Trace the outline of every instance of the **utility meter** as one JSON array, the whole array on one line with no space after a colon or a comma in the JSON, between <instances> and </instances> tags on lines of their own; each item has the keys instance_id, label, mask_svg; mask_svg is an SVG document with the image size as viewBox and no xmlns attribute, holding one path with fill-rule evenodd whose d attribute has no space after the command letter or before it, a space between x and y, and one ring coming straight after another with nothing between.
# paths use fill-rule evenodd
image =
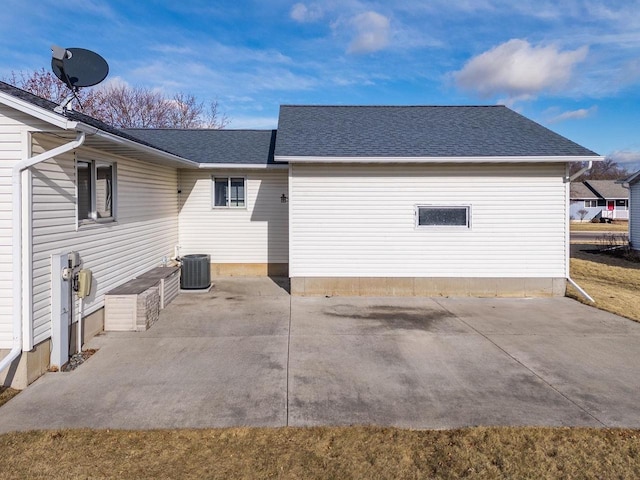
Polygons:
<instances>
[{"instance_id":1,"label":"utility meter","mask_svg":"<svg viewBox=\"0 0 640 480\"><path fill-rule=\"evenodd\" d=\"M83 298L87 297L90 293L91 289L92 278L92 274L91 270L87 269L83 269L78 272L77 277L77 294L78 298Z\"/></svg>"}]
</instances>

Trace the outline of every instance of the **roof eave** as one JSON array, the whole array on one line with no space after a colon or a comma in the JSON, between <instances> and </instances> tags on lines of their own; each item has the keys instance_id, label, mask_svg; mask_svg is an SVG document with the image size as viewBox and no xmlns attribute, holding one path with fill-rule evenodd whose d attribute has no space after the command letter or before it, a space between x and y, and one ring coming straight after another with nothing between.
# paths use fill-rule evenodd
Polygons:
<instances>
[{"instance_id":1,"label":"roof eave","mask_svg":"<svg viewBox=\"0 0 640 480\"><path fill-rule=\"evenodd\" d=\"M178 167L185 167L198 168L198 163L170 153L112 134L80 122L77 122L74 128L79 131L84 131L90 134L104 139L111 143L123 146L144 154L167 161L172 164Z\"/></svg>"},{"instance_id":2,"label":"roof eave","mask_svg":"<svg viewBox=\"0 0 640 480\"><path fill-rule=\"evenodd\" d=\"M4 92L0 92L0 103L21 112L43 121L55 127L68 131L78 131L87 133L90 136L97 136L106 140L111 143L118 144L134 150L169 162L178 166L198 168L198 163L183 158L125 138L117 136L81 122L69 119L63 115L53 112Z\"/></svg>"},{"instance_id":3,"label":"roof eave","mask_svg":"<svg viewBox=\"0 0 640 480\"><path fill-rule=\"evenodd\" d=\"M76 122L71 120L60 114L53 112L4 92L0 92L0 103L48 123L55 126L66 130L70 129L70 126L74 126Z\"/></svg>"},{"instance_id":4,"label":"roof eave","mask_svg":"<svg viewBox=\"0 0 640 480\"><path fill-rule=\"evenodd\" d=\"M640 181L640 171L638 171L627 178L622 182L631 185L629 184L634 184L639 181Z\"/></svg>"},{"instance_id":5,"label":"roof eave","mask_svg":"<svg viewBox=\"0 0 640 480\"><path fill-rule=\"evenodd\" d=\"M285 164L251 164L229 163L200 163L199 166L200 169L212 169L225 170L234 169L238 170L241 169L285 169L289 166Z\"/></svg>"},{"instance_id":6,"label":"roof eave","mask_svg":"<svg viewBox=\"0 0 640 480\"><path fill-rule=\"evenodd\" d=\"M350 156L346 157L328 156L290 156L277 155L273 158L277 162L300 163L542 163L575 162L602 161L605 157L596 155L592 156L457 156L419 157L368 157Z\"/></svg>"}]
</instances>

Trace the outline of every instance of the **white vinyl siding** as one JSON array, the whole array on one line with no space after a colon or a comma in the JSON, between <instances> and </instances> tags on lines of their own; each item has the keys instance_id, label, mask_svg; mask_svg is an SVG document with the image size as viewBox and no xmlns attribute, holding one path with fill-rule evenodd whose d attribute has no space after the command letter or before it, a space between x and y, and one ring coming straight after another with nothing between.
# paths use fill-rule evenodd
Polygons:
<instances>
[{"instance_id":1,"label":"white vinyl siding","mask_svg":"<svg viewBox=\"0 0 640 480\"><path fill-rule=\"evenodd\" d=\"M565 164L553 164L382 165L292 165L290 209L291 222L290 277L566 277L566 185L563 180ZM469 205L470 228L416 228L415 205Z\"/></svg>"},{"instance_id":2,"label":"white vinyl siding","mask_svg":"<svg viewBox=\"0 0 640 480\"><path fill-rule=\"evenodd\" d=\"M288 193L287 171L262 171L222 172L213 174L209 171L197 170L180 170L180 207L179 222L181 255L197 253L210 254L212 263L288 263L288 204L281 202L281 196ZM245 186L246 208L212 208L212 187L213 179L226 177L245 177Z\"/></svg>"},{"instance_id":3,"label":"white vinyl siding","mask_svg":"<svg viewBox=\"0 0 640 480\"><path fill-rule=\"evenodd\" d=\"M629 231L630 241L634 249L640 250L640 182L636 182L635 184L631 185L630 189L629 210Z\"/></svg>"},{"instance_id":4,"label":"white vinyl siding","mask_svg":"<svg viewBox=\"0 0 640 480\"><path fill-rule=\"evenodd\" d=\"M117 222L77 226L76 211L75 156L72 152L41 163L32 169L33 277L33 313L34 339L36 344L50 336L51 302L51 254L74 250L79 252L85 267L93 272L93 290L84 303L84 315L88 314L104 305L104 293L160 264L163 257L172 255L178 239L177 169L102 154L93 150L82 149L77 152L78 159L88 158L110 162L117 166ZM42 147L34 145L34 153L42 152ZM42 144L48 150L56 145Z\"/></svg>"},{"instance_id":5,"label":"white vinyl siding","mask_svg":"<svg viewBox=\"0 0 640 480\"><path fill-rule=\"evenodd\" d=\"M27 150L27 146L23 144L23 140L27 138L26 132L46 128L45 123L3 105L0 105L0 349L11 348L12 344L13 285L12 248L12 167L23 158Z\"/></svg>"}]
</instances>

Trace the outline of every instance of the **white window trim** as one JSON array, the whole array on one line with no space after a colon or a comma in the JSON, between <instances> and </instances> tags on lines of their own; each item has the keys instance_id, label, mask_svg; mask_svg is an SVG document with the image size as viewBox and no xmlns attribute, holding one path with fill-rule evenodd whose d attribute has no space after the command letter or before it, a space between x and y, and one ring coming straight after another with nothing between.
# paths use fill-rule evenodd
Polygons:
<instances>
[{"instance_id":1,"label":"white window trim","mask_svg":"<svg viewBox=\"0 0 640 480\"><path fill-rule=\"evenodd\" d=\"M441 230L453 230L464 231L471 230L472 226L472 209L471 205L440 204L419 204L414 206L414 225L416 229ZM466 216L467 220L466 225L419 225L419 208L444 209L466 209Z\"/></svg>"},{"instance_id":2,"label":"white window trim","mask_svg":"<svg viewBox=\"0 0 640 480\"><path fill-rule=\"evenodd\" d=\"M115 161L107 161L99 159L89 159L81 157L76 159L75 166L75 173L76 177L75 186L76 205L75 212L77 227L100 224L112 224L116 222L117 214L117 166ZM97 174L97 163L110 165L112 169L112 198L111 203L112 215L108 217L97 218L96 184ZM91 174L90 178L91 184L91 196L90 200L91 206L91 219L79 219L78 216L79 191L78 186L78 162L90 163L91 167Z\"/></svg>"},{"instance_id":3,"label":"white window trim","mask_svg":"<svg viewBox=\"0 0 640 480\"><path fill-rule=\"evenodd\" d=\"M237 175L226 173L219 173L221 174L211 175L211 205L212 209L217 210L246 210L248 207L248 198L247 185L248 187L247 177L242 175ZM215 178L227 178L227 185L229 193L230 191L230 182L232 178L242 178L244 183L244 206L234 206L230 205L230 195L227 197L227 206L215 206Z\"/></svg>"}]
</instances>

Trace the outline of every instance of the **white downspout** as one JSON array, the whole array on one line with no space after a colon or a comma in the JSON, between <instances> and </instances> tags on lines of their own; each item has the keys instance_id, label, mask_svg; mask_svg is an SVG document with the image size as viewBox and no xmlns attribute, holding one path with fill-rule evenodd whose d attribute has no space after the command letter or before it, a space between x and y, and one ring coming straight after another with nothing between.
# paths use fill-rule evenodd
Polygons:
<instances>
[{"instance_id":1,"label":"white downspout","mask_svg":"<svg viewBox=\"0 0 640 480\"><path fill-rule=\"evenodd\" d=\"M567 272L568 274L566 279L581 295L591 302L595 304L595 300L582 288L571 278L569 272ZM579 177L584 173L592 168L593 163L592 161L588 161L587 165L572 175L567 178L567 180L569 183ZM570 251L570 244L567 247L568 253L567 251L568 258Z\"/></svg>"},{"instance_id":2,"label":"white downspout","mask_svg":"<svg viewBox=\"0 0 640 480\"><path fill-rule=\"evenodd\" d=\"M580 176L584 173L592 168L593 162L594 161L588 161L587 165L566 179L570 182L574 180Z\"/></svg>"},{"instance_id":3,"label":"white downspout","mask_svg":"<svg viewBox=\"0 0 640 480\"><path fill-rule=\"evenodd\" d=\"M22 248L22 172L27 169L37 164L80 147L85 142L86 132L78 132L75 140L30 158L24 159L13 166L12 194L12 229L13 237L12 241L13 267L13 346L9 354L0 361L0 372L9 366L22 352ZM31 230L31 225L26 225L29 230Z\"/></svg>"}]
</instances>

